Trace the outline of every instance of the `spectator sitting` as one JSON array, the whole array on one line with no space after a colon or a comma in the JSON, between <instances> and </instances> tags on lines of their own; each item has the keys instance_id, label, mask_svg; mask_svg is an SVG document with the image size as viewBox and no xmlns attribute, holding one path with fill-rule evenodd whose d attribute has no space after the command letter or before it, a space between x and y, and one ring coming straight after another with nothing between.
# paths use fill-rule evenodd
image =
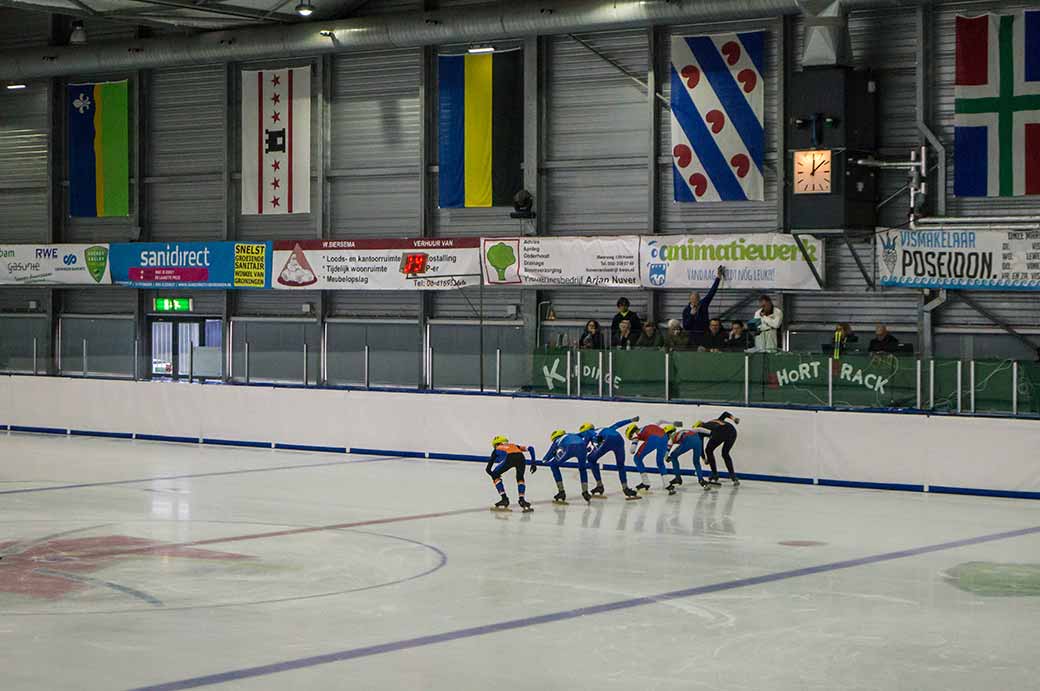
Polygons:
<instances>
[{"instance_id":1,"label":"spectator sitting","mask_svg":"<svg viewBox=\"0 0 1040 691\"><path fill-rule=\"evenodd\" d=\"M703 334L698 345L698 350L702 352L721 352L726 340L726 334L722 331L721 321L718 319L710 319L708 331Z\"/></svg>"},{"instance_id":2,"label":"spectator sitting","mask_svg":"<svg viewBox=\"0 0 1040 691\"><path fill-rule=\"evenodd\" d=\"M630 322L630 328L633 333L639 333L642 327L642 321L634 311L629 311L630 304L628 298L620 297L617 302L618 313L613 317L612 328L612 333L618 333L620 329L619 325L621 321L626 320Z\"/></svg>"},{"instance_id":3,"label":"spectator sitting","mask_svg":"<svg viewBox=\"0 0 1040 691\"><path fill-rule=\"evenodd\" d=\"M884 324L878 324L875 329L875 338L871 339L868 348L869 352L880 352L893 353L898 351L900 344L897 338L890 333Z\"/></svg>"},{"instance_id":4,"label":"spectator sitting","mask_svg":"<svg viewBox=\"0 0 1040 691\"><path fill-rule=\"evenodd\" d=\"M858 342L858 337L854 334L851 326L847 323L839 323L836 328L834 334L834 347L833 358L838 359L845 354L849 344Z\"/></svg>"},{"instance_id":5,"label":"spectator sitting","mask_svg":"<svg viewBox=\"0 0 1040 691\"><path fill-rule=\"evenodd\" d=\"M630 349L635 346L637 335L632 332L632 326L630 321L626 319L618 322L618 331L613 334L613 339L612 347L623 349Z\"/></svg>"},{"instance_id":6,"label":"spectator sitting","mask_svg":"<svg viewBox=\"0 0 1040 691\"><path fill-rule=\"evenodd\" d=\"M699 343L703 334L709 329L709 307L724 274L724 267L720 265L717 270L715 280L706 296L702 300L699 292L691 292L689 303L684 309L682 315L682 326L690 335L691 343Z\"/></svg>"},{"instance_id":7,"label":"spectator sitting","mask_svg":"<svg viewBox=\"0 0 1040 691\"><path fill-rule=\"evenodd\" d=\"M641 348L655 348L659 349L664 347L664 339L654 323L648 321L643 324L642 332L636 342L634 347Z\"/></svg>"},{"instance_id":8,"label":"spectator sitting","mask_svg":"<svg viewBox=\"0 0 1040 691\"><path fill-rule=\"evenodd\" d=\"M680 350L688 350L690 346L688 333L683 330L681 322L675 319L668 321L668 330L667 334L664 338L664 345L669 351Z\"/></svg>"},{"instance_id":9,"label":"spectator sitting","mask_svg":"<svg viewBox=\"0 0 1040 691\"><path fill-rule=\"evenodd\" d=\"M603 338L598 321L594 320L589 320L586 325L585 329L579 341L579 348L584 349L603 349Z\"/></svg>"},{"instance_id":10,"label":"spectator sitting","mask_svg":"<svg viewBox=\"0 0 1040 691\"><path fill-rule=\"evenodd\" d=\"M749 332L745 329L743 321L738 320L734 320L731 325L731 329L723 346L723 350L729 352L742 352L751 348L753 344Z\"/></svg>"},{"instance_id":11,"label":"spectator sitting","mask_svg":"<svg viewBox=\"0 0 1040 691\"><path fill-rule=\"evenodd\" d=\"M757 352L774 352L778 350L779 332L783 317L782 310L774 306L771 299L767 294L759 297L759 309L755 312L754 323L757 333L755 337L753 350Z\"/></svg>"}]
</instances>

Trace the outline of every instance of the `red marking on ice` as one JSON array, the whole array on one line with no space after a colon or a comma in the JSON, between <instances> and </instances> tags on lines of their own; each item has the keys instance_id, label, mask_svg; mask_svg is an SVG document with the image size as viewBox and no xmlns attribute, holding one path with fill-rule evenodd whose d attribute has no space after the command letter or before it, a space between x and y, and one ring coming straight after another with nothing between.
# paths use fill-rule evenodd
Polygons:
<instances>
[{"instance_id":1,"label":"red marking on ice","mask_svg":"<svg viewBox=\"0 0 1040 691\"><path fill-rule=\"evenodd\" d=\"M34 545L21 552L4 556L0 563L0 591L39 599L56 600L68 594L89 588L90 584L37 571L43 569L73 574L92 573L117 562L120 557L147 553L156 556L209 560L232 560L249 559L253 557L235 553L198 549L141 538L113 535L84 538L51 540ZM15 542L0 543L1 550L18 544Z\"/></svg>"},{"instance_id":2,"label":"red marking on ice","mask_svg":"<svg viewBox=\"0 0 1040 691\"><path fill-rule=\"evenodd\" d=\"M713 109L706 114L705 119L711 126L711 131L715 134L719 134L724 127L726 120L725 116L719 109Z\"/></svg>"},{"instance_id":3,"label":"red marking on ice","mask_svg":"<svg viewBox=\"0 0 1040 691\"><path fill-rule=\"evenodd\" d=\"M688 181L693 189L695 196L699 197L705 194L707 187L707 179L702 173L694 173L689 177Z\"/></svg>"},{"instance_id":4,"label":"red marking on ice","mask_svg":"<svg viewBox=\"0 0 1040 691\"><path fill-rule=\"evenodd\" d=\"M693 65L685 65L681 71L681 76L686 79L686 84L689 89L695 88L699 82L701 74L699 69Z\"/></svg>"},{"instance_id":5,"label":"red marking on ice","mask_svg":"<svg viewBox=\"0 0 1040 691\"><path fill-rule=\"evenodd\" d=\"M722 54L726 57L726 61L728 65L732 66L739 61L742 52L739 43L733 41L729 41L722 46L721 50Z\"/></svg>"},{"instance_id":6,"label":"red marking on ice","mask_svg":"<svg viewBox=\"0 0 1040 691\"><path fill-rule=\"evenodd\" d=\"M748 174L750 167L750 161L747 155L741 153L733 156L730 161L731 165L736 169L737 176L740 178L744 178Z\"/></svg>"},{"instance_id":7,"label":"red marking on ice","mask_svg":"<svg viewBox=\"0 0 1040 691\"><path fill-rule=\"evenodd\" d=\"M673 149L673 156L677 158L677 162L680 168L686 168L692 161L692 151L689 146L682 144L678 144Z\"/></svg>"},{"instance_id":8,"label":"red marking on ice","mask_svg":"<svg viewBox=\"0 0 1040 691\"><path fill-rule=\"evenodd\" d=\"M751 93L755 88L757 84L757 75L753 69L744 69L739 72L737 76L737 81L743 85L743 91L746 93Z\"/></svg>"}]
</instances>

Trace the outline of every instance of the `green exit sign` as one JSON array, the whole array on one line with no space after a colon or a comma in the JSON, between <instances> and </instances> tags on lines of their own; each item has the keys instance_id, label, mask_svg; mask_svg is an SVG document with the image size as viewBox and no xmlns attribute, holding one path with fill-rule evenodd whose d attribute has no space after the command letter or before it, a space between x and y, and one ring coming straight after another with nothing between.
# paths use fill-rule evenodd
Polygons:
<instances>
[{"instance_id":1,"label":"green exit sign","mask_svg":"<svg viewBox=\"0 0 1040 691\"><path fill-rule=\"evenodd\" d=\"M180 297L171 298L163 297L153 298L153 311L161 313L172 312L192 312L193 308L193 299Z\"/></svg>"}]
</instances>

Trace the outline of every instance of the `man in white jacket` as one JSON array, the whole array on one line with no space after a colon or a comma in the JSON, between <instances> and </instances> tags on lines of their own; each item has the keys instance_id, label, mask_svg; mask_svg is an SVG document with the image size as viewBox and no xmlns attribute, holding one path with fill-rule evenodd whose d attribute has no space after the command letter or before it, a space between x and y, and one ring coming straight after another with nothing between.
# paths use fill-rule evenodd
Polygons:
<instances>
[{"instance_id":1,"label":"man in white jacket","mask_svg":"<svg viewBox=\"0 0 1040 691\"><path fill-rule=\"evenodd\" d=\"M755 346L751 352L774 352L778 350L779 332L783 318L782 310L774 306L770 297L762 294L759 299L759 308L755 313L754 319L757 323L757 334L755 338Z\"/></svg>"}]
</instances>

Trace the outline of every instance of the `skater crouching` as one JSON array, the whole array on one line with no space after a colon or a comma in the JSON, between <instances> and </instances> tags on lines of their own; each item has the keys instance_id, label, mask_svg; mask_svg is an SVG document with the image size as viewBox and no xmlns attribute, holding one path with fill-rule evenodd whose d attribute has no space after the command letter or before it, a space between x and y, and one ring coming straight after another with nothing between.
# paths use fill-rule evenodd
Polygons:
<instances>
[{"instance_id":1,"label":"skater crouching","mask_svg":"<svg viewBox=\"0 0 1040 691\"><path fill-rule=\"evenodd\" d=\"M525 453L529 454L533 472L536 462L535 448L510 443L507 437L500 435L493 438L492 442L493 450L486 467L486 472L491 478L500 499L491 509L508 511L510 503L504 487L502 475L511 469L515 469L517 486L519 498L518 503L524 512L534 511L532 506L525 498L526 489L524 476L525 468Z\"/></svg>"},{"instance_id":2,"label":"skater crouching","mask_svg":"<svg viewBox=\"0 0 1040 691\"><path fill-rule=\"evenodd\" d=\"M739 486L740 482L734 470L733 462L730 453L737 439L737 425L740 419L725 411L716 419L702 423L702 427L710 431L705 451L706 458L711 470L711 475L708 481L713 484L719 484L716 460L714 454L715 450L721 447L721 453L734 486Z\"/></svg>"},{"instance_id":3,"label":"skater crouching","mask_svg":"<svg viewBox=\"0 0 1040 691\"><path fill-rule=\"evenodd\" d=\"M587 503L592 499L588 486L587 458L588 444L585 438L579 433L569 433L559 428L550 434L551 446L540 463L550 466L558 491L553 500L557 503L566 503L566 496L560 467L563 462L572 459L577 460L581 487L581 494ZM600 471L598 464L593 464L591 470L597 482L596 490L602 495L603 489ZM532 467L532 474L538 469L535 463Z\"/></svg>"}]
</instances>

